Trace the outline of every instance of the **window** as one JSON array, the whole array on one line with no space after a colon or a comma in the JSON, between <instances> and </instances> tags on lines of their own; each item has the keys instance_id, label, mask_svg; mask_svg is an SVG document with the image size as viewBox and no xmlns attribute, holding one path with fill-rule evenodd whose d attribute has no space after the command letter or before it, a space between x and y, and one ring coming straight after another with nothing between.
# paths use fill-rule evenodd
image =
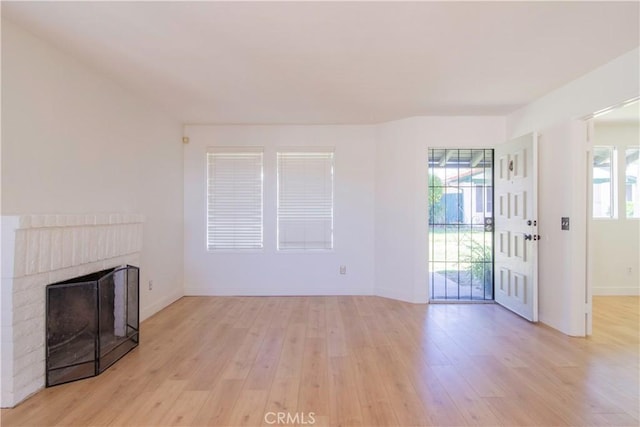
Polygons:
<instances>
[{"instance_id":1,"label":"window","mask_svg":"<svg viewBox=\"0 0 640 427\"><path fill-rule=\"evenodd\" d=\"M639 159L640 148L635 147L626 149L625 156L626 167L625 171L626 217L629 218L640 218L640 188L638 185L638 179L640 174Z\"/></svg>"},{"instance_id":2,"label":"window","mask_svg":"<svg viewBox=\"0 0 640 427\"><path fill-rule=\"evenodd\" d=\"M484 187L482 186L476 186L475 189L475 212L478 213L484 213Z\"/></svg>"},{"instance_id":3,"label":"window","mask_svg":"<svg viewBox=\"0 0 640 427\"><path fill-rule=\"evenodd\" d=\"M593 152L593 218L616 218L615 177L615 164L616 152L613 147L594 147Z\"/></svg>"},{"instance_id":4,"label":"window","mask_svg":"<svg viewBox=\"0 0 640 427\"><path fill-rule=\"evenodd\" d=\"M291 152L278 152L277 157L278 183L277 212L277 222L278 250L333 250L333 196L334 174L334 151L293 151Z\"/></svg>"},{"instance_id":5,"label":"window","mask_svg":"<svg viewBox=\"0 0 640 427\"><path fill-rule=\"evenodd\" d=\"M216 147L208 149L207 158L208 175L207 180L207 250L236 250L259 249L263 248L263 151L259 148L233 148Z\"/></svg>"}]
</instances>

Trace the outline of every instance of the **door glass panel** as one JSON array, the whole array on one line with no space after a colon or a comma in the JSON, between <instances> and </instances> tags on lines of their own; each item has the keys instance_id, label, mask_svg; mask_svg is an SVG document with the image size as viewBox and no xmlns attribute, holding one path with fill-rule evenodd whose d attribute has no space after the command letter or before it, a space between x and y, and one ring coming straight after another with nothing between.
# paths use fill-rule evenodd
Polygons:
<instances>
[{"instance_id":1,"label":"door glass panel","mask_svg":"<svg viewBox=\"0 0 640 427\"><path fill-rule=\"evenodd\" d=\"M432 300L493 300L493 150L477 149L429 149L429 273L431 285L430 294Z\"/></svg>"}]
</instances>

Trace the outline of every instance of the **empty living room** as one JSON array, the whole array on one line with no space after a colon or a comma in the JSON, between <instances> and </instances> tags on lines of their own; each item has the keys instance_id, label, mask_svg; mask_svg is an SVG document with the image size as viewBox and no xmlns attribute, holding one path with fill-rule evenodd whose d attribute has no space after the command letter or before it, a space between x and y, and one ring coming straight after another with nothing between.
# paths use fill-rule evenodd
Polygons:
<instances>
[{"instance_id":1,"label":"empty living room","mask_svg":"<svg viewBox=\"0 0 640 427\"><path fill-rule=\"evenodd\" d=\"M640 422L640 1L411 1L76 1L1 1L1 149L0 426L639 426Z\"/></svg>"}]
</instances>

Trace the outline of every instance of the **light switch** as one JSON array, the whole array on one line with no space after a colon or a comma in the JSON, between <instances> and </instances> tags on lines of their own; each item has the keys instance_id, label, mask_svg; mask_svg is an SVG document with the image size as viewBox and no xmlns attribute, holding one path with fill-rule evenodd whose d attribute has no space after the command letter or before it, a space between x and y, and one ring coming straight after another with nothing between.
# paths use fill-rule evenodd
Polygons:
<instances>
[{"instance_id":1,"label":"light switch","mask_svg":"<svg viewBox=\"0 0 640 427\"><path fill-rule=\"evenodd\" d=\"M562 217L561 220L561 230L569 230L570 228L570 221L569 217Z\"/></svg>"}]
</instances>

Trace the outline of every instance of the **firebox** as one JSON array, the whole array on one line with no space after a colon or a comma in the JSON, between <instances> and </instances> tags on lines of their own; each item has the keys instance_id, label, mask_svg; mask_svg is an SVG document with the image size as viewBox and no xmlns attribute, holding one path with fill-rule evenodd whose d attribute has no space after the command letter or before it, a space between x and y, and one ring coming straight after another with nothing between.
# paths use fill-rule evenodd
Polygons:
<instances>
[{"instance_id":1,"label":"firebox","mask_svg":"<svg viewBox=\"0 0 640 427\"><path fill-rule=\"evenodd\" d=\"M48 387L98 375L138 345L139 339L139 268L128 265L101 271L46 286L46 386Z\"/></svg>"}]
</instances>

